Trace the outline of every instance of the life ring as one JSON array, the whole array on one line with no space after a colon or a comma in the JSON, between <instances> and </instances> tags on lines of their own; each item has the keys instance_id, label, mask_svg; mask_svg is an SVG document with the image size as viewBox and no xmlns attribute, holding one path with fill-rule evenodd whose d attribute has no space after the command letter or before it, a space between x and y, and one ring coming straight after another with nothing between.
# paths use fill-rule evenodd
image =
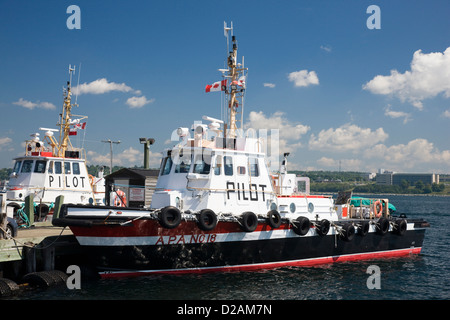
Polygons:
<instances>
[{"instance_id":1,"label":"life ring","mask_svg":"<svg viewBox=\"0 0 450 320\"><path fill-rule=\"evenodd\" d=\"M204 209L202 210L201 210L197 217L197 223L199 228L204 231L208 231L212 230L216 227L217 223L217 217L213 210L208 209Z\"/></svg>"},{"instance_id":2,"label":"life ring","mask_svg":"<svg viewBox=\"0 0 450 320\"><path fill-rule=\"evenodd\" d=\"M382 211L383 207L380 201L378 200L374 202L373 209L375 217L380 218L382 215Z\"/></svg>"},{"instance_id":3,"label":"life ring","mask_svg":"<svg viewBox=\"0 0 450 320\"><path fill-rule=\"evenodd\" d=\"M381 217L376 224L376 230L378 234L383 235L387 233L389 229L389 221L385 218Z\"/></svg>"},{"instance_id":4,"label":"life ring","mask_svg":"<svg viewBox=\"0 0 450 320\"><path fill-rule=\"evenodd\" d=\"M92 187L94 184L94 176L90 174L87 176L89 177L89 181Z\"/></svg>"},{"instance_id":5,"label":"life ring","mask_svg":"<svg viewBox=\"0 0 450 320\"><path fill-rule=\"evenodd\" d=\"M267 214L267 222L271 228L276 228L280 227L281 223L281 217L277 210L270 210Z\"/></svg>"},{"instance_id":6,"label":"life ring","mask_svg":"<svg viewBox=\"0 0 450 320\"><path fill-rule=\"evenodd\" d=\"M364 237L369 231L370 225L368 221L362 221L361 224L358 225L358 235L359 235Z\"/></svg>"},{"instance_id":7,"label":"life ring","mask_svg":"<svg viewBox=\"0 0 450 320\"><path fill-rule=\"evenodd\" d=\"M407 229L407 224L406 220L402 219L399 219L398 221L397 219L394 225L395 228L394 229L395 233L402 236L403 235L404 235Z\"/></svg>"},{"instance_id":8,"label":"life ring","mask_svg":"<svg viewBox=\"0 0 450 320\"><path fill-rule=\"evenodd\" d=\"M330 221L326 220L328 219L323 219L323 220L316 224L316 230L319 235L322 236L326 235L329 231L330 227Z\"/></svg>"},{"instance_id":9,"label":"life ring","mask_svg":"<svg viewBox=\"0 0 450 320\"><path fill-rule=\"evenodd\" d=\"M172 229L178 226L181 222L181 213L179 209L175 207L171 206L166 206L160 211L158 215L160 224L164 227L170 229Z\"/></svg>"},{"instance_id":10,"label":"life ring","mask_svg":"<svg viewBox=\"0 0 450 320\"><path fill-rule=\"evenodd\" d=\"M119 189L114 191L115 192L114 199L114 206L121 207L126 207L127 205L127 200L125 192Z\"/></svg>"},{"instance_id":11,"label":"life ring","mask_svg":"<svg viewBox=\"0 0 450 320\"><path fill-rule=\"evenodd\" d=\"M295 233L302 236L307 234L310 228L310 221L307 217L301 216L300 215L293 223L294 227L293 230Z\"/></svg>"},{"instance_id":12,"label":"life ring","mask_svg":"<svg viewBox=\"0 0 450 320\"><path fill-rule=\"evenodd\" d=\"M240 219L241 228L245 231L247 232L251 232L255 231L258 224L258 220L256 215L252 212L247 212L243 213Z\"/></svg>"},{"instance_id":13,"label":"life ring","mask_svg":"<svg viewBox=\"0 0 450 320\"><path fill-rule=\"evenodd\" d=\"M352 223L347 223L342 226L342 236L345 241L349 241L353 240L355 233L355 228Z\"/></svg>"}]
</instances>

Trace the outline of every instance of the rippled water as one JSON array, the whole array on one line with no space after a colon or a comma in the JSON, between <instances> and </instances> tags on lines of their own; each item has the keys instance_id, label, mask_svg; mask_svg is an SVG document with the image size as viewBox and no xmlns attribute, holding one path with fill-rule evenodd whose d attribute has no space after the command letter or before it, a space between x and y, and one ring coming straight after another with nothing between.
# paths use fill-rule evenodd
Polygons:
<instances>
[{"instance_id":1,"label":"rippled water","mask_svg":"<svg viewBox=\"0 0 450 320\"><path fill-rule=\"evenodd\" d=\"M125 279L113 279L83 282L81 290L71 290L64 288L52 288L44 290L30 290L18 295L15 299L92 299L199 300L228 300L233 299L262 300L346 300L350 299L361 300L385 299L392 300L436 299L443 300L450 299L450 253L448 247L450 240L450 197L420 196L389 196L390 201L397 207L398 212L405 213L412 218L425 218L432 226L427 229L422 254L406 257L342 263L314 267L284 268L255 272L218 273L197 275L162 275ZM367 283L369 275L366 271L369 265L377 265L381 272L381 289L368 290Z\"/></svg>"}]
</instances>

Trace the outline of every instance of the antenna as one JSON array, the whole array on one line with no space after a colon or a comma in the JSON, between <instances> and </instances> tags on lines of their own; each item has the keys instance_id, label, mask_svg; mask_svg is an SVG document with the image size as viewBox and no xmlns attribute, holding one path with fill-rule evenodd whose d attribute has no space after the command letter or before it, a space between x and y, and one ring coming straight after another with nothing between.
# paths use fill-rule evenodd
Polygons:
<instances>
[{"instance_id":1,"label":"antenna","mask_svg":"<svg viewBox=\"0 0 450 320\"><path fill-rule=\"evenodd\" d=\"M81 70L81 61L79 67L78 79L77 86L77 90L75 100L75 105L77 105L78 107L77 100L79 92L79 85Z\"/></svg>"},{"instance_id":2,"label":"antenna","mask_svg":"<svg viewBox=\"0 0 450 320\"><path fill-rule=\"evenodd\" d=\"M71 67L73 66L69 65L69 83L73 82L72 81L72 72L75 72L75 66Z\"/></svg>"},{"instance_id":3,"label":"antenna","mask_svg":"<svg viewBox=\"0 0 450 320\"><path fill-rule=\"evenodd\" d=\"M231 21L231 26L229 27L227 27L227 24L224 20L224 35L227 39L227 55L229 51L229 35L228 37L229 31L231 31L231 36L233 36L233 24Z\"/></svg>"}]
</instances>

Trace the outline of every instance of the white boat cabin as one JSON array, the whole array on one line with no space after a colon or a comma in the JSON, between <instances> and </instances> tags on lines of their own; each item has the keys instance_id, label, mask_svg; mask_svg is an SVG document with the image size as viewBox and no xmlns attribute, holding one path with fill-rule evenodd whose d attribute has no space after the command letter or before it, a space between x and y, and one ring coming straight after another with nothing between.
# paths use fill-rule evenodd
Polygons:
<instances>
[{"instance_id":1,"label":"white boat cabin","mask_svg":"<svg viewBox=\"0 0 450 320\"><path fill-rule=\"evenodd\" d=\"M49 203L54 202L57 196L64 194L66 203L84 204L93 203L93 192L90 179L84 160L73 158L50 157L44 156L30 156L16 158L14 168L9 181L7 192L7 200L24 201L26 196L33 194L37 202Z\"/></svg>"},{"instance_id":2,"label":"white boat cabin","mask_svg":"<svg viewBox=\"0 0 450 320\"><path fill-rule=\"evenodd\" d=\"M240 215L245 212L250 211L258 215L266 216L267 212L271 210L277 210L282 217L294 218L300 215L313 219L330 219L337 218L331 197L319 196L313 196L309 194L309 179L286 173L286 157L278 173L272 174L267 166L265 153L259 151L263 149L261 139L248 137L230 139L221 137L216 131L208 138L208 127L193 127L194 139L188 137L190 131L186 128L179 128L177 132L182 140L179 144L170 149L164 151L158 180L151 204L151 208L155 209L167 206L174 206L186 213L197 213L204 209L211 209L217 214L225 214ZM217 125L213 122L209 127L216 129ZM304 190L299 190L299 185L305 185Z\"/></svg>"}]
</instances>

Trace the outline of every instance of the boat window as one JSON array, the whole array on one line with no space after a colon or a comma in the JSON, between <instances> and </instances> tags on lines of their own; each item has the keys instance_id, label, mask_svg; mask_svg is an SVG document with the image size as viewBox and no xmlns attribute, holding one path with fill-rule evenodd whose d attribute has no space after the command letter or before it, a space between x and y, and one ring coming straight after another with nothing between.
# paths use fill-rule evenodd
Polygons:
<instances>
[{"instance_id":1,"label":"boat window","mask_svg":"<svg viewBox=\"0 0 450 320\"><path fill-rule=\"evenodd\" d=\"M250 175L253 177L258 177L259 175L258 159L256 158L249 158L249 167Z\"/></svg>"},{"instance_id":2,"label":"boat window","mask_svg":"<svg viewBox=\"0 0 450 320\"><path fill-rule=\"evenodd\" d=\"M44 173L45 171L46 165L46 161L41 160L37 160L36 163L34 170L35 173Z\"/></svg>"},{"instance_id":3,"label":"boat window","mask_svg":"<svg viewBox=\"0 0 450 320\"><path fill-rule=\"evenodd\" d=\"M14 166L13 171L14 172L18 173L19 172L22 161L16 161Z\"/></svg>"},{"instance_id":4,"label":"boat window","mask_svg":"<svg viewBox=\"0 0 450 320\"><path fill-rule=\"evenodd\" d=\"M220 175L221 173L222 161L223 159L221 155L217 155L215 161L214 174L216 175Z\"/></svg>"},{"instance_id":5,"label":"boat window","mask_svg":"<svg viewBox=\"0 0 450 320\"><path fill-rule=\"evenodd\" d=\"M79 163L74 163L72 164L73 168L73 174L75 174L79 175L80 174L80 170Z\"/></svg>"},{"instance_id":6,"label":"boat window","mask_svg":"<svg viewBox=\"0 0 450 320\"><path fill-rule=\"evenodd\" d=\"M224 169L225 175L230 176L234 175L233 174L233 164L232 157L230 156L225 156L224 159Z\"/></svg>"},{"instance_id":7,"label":"boat window","mask_svg":"<svg viewBox=\"0 0 450 320\"><path fill-rule=\"evenodd\" d=\"M245 167L242 166L238 166L237 169L237 173L240 175L245 175Z\"/></svg>"},{"instance_id":8,"label":"boat window","mask_svg":"<svg viewBox=\"0 0 450 320\"><path fill-rule=\"evenodd\" d=\"M55 163L55 174L61 174L62 172L62 167L61 162L57 161Z\"/></svg>"},{"instance_id":9,"label":"boat window","mask_svg":"<svg viewBox=\"0 0 450 320\"><path fill-rule=\"evenodd\" d=\"M64 170L65 174L71 174L71 167L70 162L64 162Z\"/></svg>"},{"instance_id":10,"label":"boat window","mask_svg":"<svg viewBox=\"0 0 450 320\"><path fill-rule=\"evenodd\" d=\"M53 174L54 161L50 161L49 163L48 172L49 173Z\"/></svg>"},{"instance_id":11,"label":"boat window","mask_svg":"<svg viewBox=\"0 0 450 320\"><path fill-rule=\"evenodd\" d=\"M205 161L205 158L207 158L202 156L204 155L197 155L195 160L193 172L195 173L204 174L209 174L211 165L210 166L210 161Z\"/></svg>"},{"instance_id":12,"label":"boat window","mask_svg":"<svg viewBox=\"0 0 450 320\"><path fill-rule=\"evenodd\" d=\"M171 157L166 157L164 160L162 169L161 174L162 175L166 175L170 173L172 165L172 161Z\"/></svg>"},{"instance_id":13,"label":"boat window","mask_svg":"<svg viewBox=\"0 0 450 320\"><path fill-rule=\"evenodd\" d=\"M192 160L191 156L185 155L186 156L180 155L180 160L179 158L178 163L175 168L175 173L188 173L191 165Z\"/></svg>"},{"instance_id":14,"label":"boat window","mask_svg":"<svg viewBox=\"0 0 450 320\"><path fill-rule=\"evenodd\" d=\"M28 173L32 171L33 161L34 160L24 160L22 167L21 172L26 173Z\"/></svg>"}]
</instances>

